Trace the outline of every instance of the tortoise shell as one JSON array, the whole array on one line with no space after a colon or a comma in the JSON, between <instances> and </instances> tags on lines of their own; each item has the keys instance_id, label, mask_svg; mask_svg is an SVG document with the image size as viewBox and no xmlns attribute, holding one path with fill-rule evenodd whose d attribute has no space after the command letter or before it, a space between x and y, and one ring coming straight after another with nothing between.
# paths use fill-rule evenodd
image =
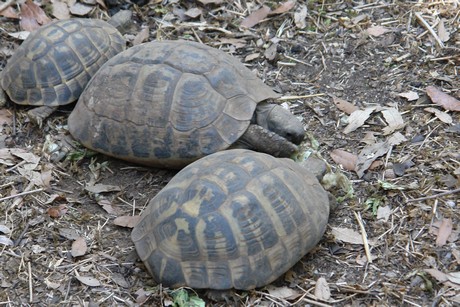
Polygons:
<instances>
[{"instance_id":1,"label":"tortoise shell","mask_svg":"<svg viewBox=\"0 0 460 307\"><path fill-rule=\"evenodd\" d=\"M12 101L22 105L45 106L56 106L68 104L77 100L87 83L97 70L110 58L125 49L125 40L116 28L102 20L73 18L73 19L56 21L41 27L32 33L17 49L2 72L1 85Z\"/></svg>"},{"instance_id":2,"label":"tortoise shell","mask_svg":"<svg viewBox=\"0 0 460 307\"><path fill-rule=\"evenodd\" d=\"M162 41L147 43L133 47L112 58L100 69L89 83L79 100L68 121L69 130L73 137L85 146L96 151L121 159L150 166L179 168L203 156L228 148L238 140L248 127L258 103L269 98L279 97L239 61L226 53L199 43L184 41Z\"/></svg>"},{"instance_id":3,"label":"tortoise shell","mask_svg":"<svg viewBox=\"0 0 460 307\"><path fill-rule=\"evenodd\" d=\"M131 236L138 254L155 280L169 287L188 286L194 288L221 289L251 289L268 284L282 275L318 243L325 231L329 214L329 204L328 195L314 175L294 161L248 150L234 149L209 155L185 167L152 199L142 214L140 221L133 230Z\"/></svg>"}]
</instances>

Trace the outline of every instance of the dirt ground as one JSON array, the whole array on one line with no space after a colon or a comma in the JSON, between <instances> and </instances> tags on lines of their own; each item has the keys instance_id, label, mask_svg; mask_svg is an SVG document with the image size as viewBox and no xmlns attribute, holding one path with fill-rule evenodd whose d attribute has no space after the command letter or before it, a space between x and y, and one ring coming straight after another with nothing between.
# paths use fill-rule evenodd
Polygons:
<instances>
[{"instance_id":1,"label":"dirt ground","mask_svg":"<svg viewBox=\"0 0 460 307\"><path fill-rule=\"evenodd\" d=\"M63 107L46 120L42 128L30 123L26 115L28 108L8 103L0 109L0 304L8 306L174 306L222 306L229 305L256 306L460 306L460 118L459 114L460 84L460 5L459 1L203 1L160 1L120 3L115 0L107 2L108 10L97 4L83 4L91 10L82 17L104 18L121 8L132 10L134 23L126 35L128 46L149 40L182 39L198 41L223 50L237 57L284 97L280 102L299 116L317 144L318 150L336 172L343 172L353 185L353 197L342 202L331 215L326 233L318 246L272 285L252 291L238 291L231 301L216 300L202 291L173 291L155 283L137 258L130 236L130 228L121 226L126 221L114 218L139 214L149 201L174 175L174 171L145 168L92 153L72 142L65 123L73 106ZM23 30L17 19L0 17L0 70L21 42L10 35ZM43 0L41 4L47 17L54 18L58 1ZM260 16L256 14L263 4L271 9L271 14ZM429 91L434 88L450 96L438 99ZM189 300L181 304L178 294L189 293ZM62 2L81 14L81 8Z\"/></svg>"}]
</instances>

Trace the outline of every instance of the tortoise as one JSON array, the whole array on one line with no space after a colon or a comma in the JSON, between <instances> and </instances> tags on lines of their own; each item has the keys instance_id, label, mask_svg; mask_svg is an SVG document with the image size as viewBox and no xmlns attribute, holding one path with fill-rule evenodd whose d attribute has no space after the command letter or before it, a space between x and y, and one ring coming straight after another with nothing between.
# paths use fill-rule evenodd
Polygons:
<instances>
[{"instance_id":1,"label":"tortoise","mask_svg":"<svg viewBox=\"0 0 460 307\"><path fill-rule=\"evenodd\" d=\"M58 20L43 26L31 33L27 39L22 43L9 60L0 77L0 93L2 88L13 102L21 105L40 106L28 112L29 117L41 126L42 120L48 116L59 106L69 104L76 101L92 76L107 60L125 49L126 45L125 39L117 28L121 29L128 24L131 17L131 11L120 11L107 22L95 19L74 18L67 20Z\"/></svg>"},{"instance_id":2,"label":"tortoise","mask_svg":"<svg viewBox=\"0 0 460 307\"><path fill-rule=\"evenodd\" d=\"M73 137L86 147L104 154L128 161L155 167L180 168L206 155L232 147L253 149L279 156L288 156L295 152L305 133L301 121L280 105L267 103L267 99L280 97L273 90L259 79L237 59L220 50L191 41L159 41L140 44L120 53L105 63L88 84L68 119L68 128Z\"/></svg>"},{"instance_id":3,"label":"tortoise","mask_svg":"<svg viewBox=\"0 0 460 307\"><path fill-rule=\"evenodd\" d=\"M166 287L177 287L186 286L198 289L222 290L235 289L248 290L267 285L282 275L314 247L321 239L325 231L329 215L329 196L313 173L289 158L276 158L270 155L243 149L232 149L207 156L183 168L149 203L143 211L139 222L134 228L131 234L137 253L154 279Z\"/></svg>"}]
</instances>

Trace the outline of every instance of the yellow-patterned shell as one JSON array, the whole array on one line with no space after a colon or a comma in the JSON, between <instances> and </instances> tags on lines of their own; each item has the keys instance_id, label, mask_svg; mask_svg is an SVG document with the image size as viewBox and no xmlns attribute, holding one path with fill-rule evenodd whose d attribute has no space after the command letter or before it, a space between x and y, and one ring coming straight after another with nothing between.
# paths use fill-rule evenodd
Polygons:
<instances>
[{"instance_id":1,"label":"yellow-patterned shell","mask_svg":"<svg viewBox=\"0 0 460 307\"><path fill-rule=\"evenodd\" d=\"M125 49L126 43L120 32L110 24L101 20L73 18L73 19L56 21L41 27L32 33L19 47L10 59L2 72L1 85L12 101L22 105L45 106L55 106L64 105L76 101L90 79L101 66L109 59Z\"/></svg>"},{"instance_id":2,"label":"yellow-patterned shell","mask_svg":"<svg viewBox=\"0 0 460 307\"><path fill-rule=\"evenodd\" d=\"M290 159L280 159L266 154L240 149L235 149L212 154L191 164L178 173L151 201L142 214L140 222L134 229L131 235L138 254L155 280L169 287L187 286L194 288L219 289L251 289L269 284L283 274L317 244L324 234L329 216L329 196L313 174Z\"/></svg>"},{"instance_id":3,"label":"yellow-patterned shell","mask_svg":"<svg viewBox=\"0 0 460 307\"><path fill-rule=\"evenodd\" d=\"M151 166L160 167L180 168L203 156L228 148L238 140L248 128L258 102L279 96L253 74L238 60L222 51L202 44L186 41L157 41L134 46L107 61L90 82L81 96L68 121L69 130L73 137L88 148L120 159Z\"/></svg>"}]
</instances>

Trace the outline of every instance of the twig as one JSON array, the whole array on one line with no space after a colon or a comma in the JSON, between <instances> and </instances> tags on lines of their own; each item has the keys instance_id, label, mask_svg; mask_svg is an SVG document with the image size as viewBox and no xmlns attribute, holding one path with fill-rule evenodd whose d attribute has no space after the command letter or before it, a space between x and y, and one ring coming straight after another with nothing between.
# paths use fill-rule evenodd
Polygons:
<instances>
[{"instance_id":1,"label":"twig","mask_svg":"<svg viewBox=\"0 0 460 307\"><path fill-rule=\"evenodd\" d=\"M323 93L319 93L317 94L306 95L292 96L284 96L277 99L275 100L281 101L294 100L308 98L322 96L326 95Z\"/></svg>"},{"instance_id":2,"label":"twig","mask_svg":"<svg viewBox=\"0 0 460 307\"><path fill-rule=\"evenodd\" d=\"M430 33L433 36L440 47L443 48L445 47L443 43L438 36L431 26L425 20L418 11L415 14L416 17L422 24Z\"/></svg>"},{"instance_id":3,"label":"twig","mask_svg":"<svg viewBox=\"0 0 460 307\"><path fill-rule=\"evenodd\" d=\"M434 195L428 196L412 199L407 200L406 202L412 202L425 200L438 198L439 197L452 194L458 193L460 192L460 188L458 188L456 189L440 193Z\"/></svg>"},{"instance_id":4,"label":"twig","mask_svg":"<svg viewBox=\"0 0 460 307\"><path fill-rule=\"evenodd\" d=\"M367 239L367 234L363 224L362 221L360 214L354 212L355 217L357 220L360 227L362 237L365 251L368 263L372 263L372 258L370 253L369 246Z\"/></svg>"},{"instance_id":5,"label":"twig","mask_svg":"<svg viewBox=\"0 0 460 307\"><path fill-rule=\"evenodd\" d=\"M30 194L43 191L45 189L42 188L38 189L29 191L25 191L17 194L8 196L6 197L0 198L0 201L8 200L9 199L19 197Z\"/></svg>"},{"instance_id":6,"label":"twig","mask_svg":"<svg viewBox=\"0 0 460 307\"><path fill-rule=\"evenodd\" d=\"M29 260L28 265L29 282L29 302L32 303L33 303L33 291L32 276L31 267L31 263Z\"/></svg>"}]
</instances>

